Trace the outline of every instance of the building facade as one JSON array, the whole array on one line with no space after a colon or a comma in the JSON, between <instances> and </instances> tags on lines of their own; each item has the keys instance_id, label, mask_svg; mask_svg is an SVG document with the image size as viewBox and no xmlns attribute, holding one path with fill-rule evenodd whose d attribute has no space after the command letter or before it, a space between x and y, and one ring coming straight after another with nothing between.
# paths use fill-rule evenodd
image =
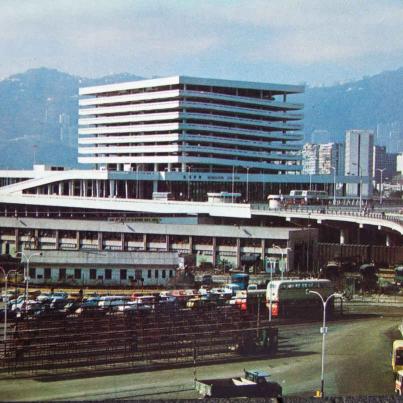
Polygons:
<instances>
[{"instance_id":1,"label":"building facade","mask_svg":"<svg viewBox=\"0 0 403 403\"><path fill-rule=\"evenodd\" d=\"M373 150L374 134L372 130L346 130L345 151L345 176L355 176L360 178L360 183L352 183L347 185L347 194L362 195L372 194L372 185L371 181L363 182L363 177L370 178L372 177L373 167Z\"/></svg>"},{"instance_id":2,"label":"building facade","mask_svg":"<svg viewBox=\"0 0 403 403\"><path fill-rule=\"evenodd\" d=\"M129 193L143 197L150 197L152 192L170 191L178 199L203 200L209 190L240 191L238 182L247 178L250 183L250 194L255 198L262 197L266 187L274 183L270 178L279 174L295 174L301 172L300 142L303 138L301 132L302 104L287 101L290 95L303 93L304 86L282 85L176 76L166 78L90 87L80 89L79 130L79 163L94 164L96 168L109 171L146 173L150 176L159 172L165 176L165 181L140 181L136 189L128 189ZM219 189L212 189L212 183L215 179L220 181ZM187 182L195 180L199 182L190 189ZM278 184L272 185L278 190Z\"/></svg>"},{"instance_id":3,"label":"building facade","mask_svg":"<svg viewBox=\"0 0 403 403\"><path fill-rule=\"evenodd\" d=\"M303 167L302 174L315 175L319 174L319 144L307 143L303 145L302 154L302 160Z\"/></svg>"},{"instance_id":4,"label":"building facade","mask_svg":"<svg viewBox=\"0 0 403 403\"><path fill-rule=\"evenodd\" d=\"M397 171L397 153L388 153L385 146L379 146L375 145L373 152L373 173L372 173L375 183L379 184L381 181L381 174L382 176L382 181L386 180L390 180L396 175Z\"/></svg>"}]
</instances>

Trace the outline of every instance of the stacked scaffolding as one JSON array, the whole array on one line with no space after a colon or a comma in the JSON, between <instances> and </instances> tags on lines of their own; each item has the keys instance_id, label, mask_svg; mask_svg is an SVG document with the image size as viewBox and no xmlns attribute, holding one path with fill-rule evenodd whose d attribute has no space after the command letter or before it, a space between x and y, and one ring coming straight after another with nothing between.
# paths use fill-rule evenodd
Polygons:
<instances>
[{"instance_id":1,"label":"stacked scaffolding","mask_svg":"<svg viewBox=\"0 0 403 403\"><path fill-rule=\"evenodd\" d=\"M34 373L56 373L87 370L101 370L131 368L136 369L181 365L195 361L200 362L214 361L238 356L243 352L250 352L258 345L263 346L267 342L263 339L273 332L268 322L250 313L242 312L235 307L227 306L210 309L165 309L157 306L153 311L113 312L94 311L91 315L50 316L39 318L27 318L18 320L9 330L8 342L4 347L3 368L12 373L27 371Z\"/></svg>"}]
</instances>

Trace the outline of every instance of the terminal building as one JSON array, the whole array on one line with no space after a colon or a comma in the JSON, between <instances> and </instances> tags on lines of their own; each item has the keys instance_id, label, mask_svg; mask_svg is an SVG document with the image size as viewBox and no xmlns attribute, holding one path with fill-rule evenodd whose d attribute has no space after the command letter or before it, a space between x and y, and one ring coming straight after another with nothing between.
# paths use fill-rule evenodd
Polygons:
<instances>
[{"instance_id":1,"label":"terminal building","mask_svg":"<svg viewBox=\"0 0 403 403\"><path fill-rule=\"evenodd\" d=\"M303 86L272 84L176 76L171 77L83 88L79 92L79 128L78 161L92 168L75 170L37 165L26 171L0 171L0 240L3 253L32 255L30 266L35 281L62 282L66 272L60 270L70 270L76 282L94 283L99 280L119 279L120 284L129 284L135 275L154 285L157 277L161 285L174 275L173 266L180 266L184 256L191 256L195 265L225 266L244 270L255 260L264 268L263 262L270 257L277 259L278 266L291 270L309 270L314 258L317 230L274 218L251 213L251 205L266 204L268 194L287 194L293 189L311 189L327 191L330 196L337 182L339 193L345 194L347 181L358 183L369 178L337 175L301 175L302 104L294 101L304 90ZM121 270L119 276L106 274L109 269L99 263L99 256L110 254L110 269ZM173 253L165 267L155 256L156 252ZM127 266L133 252L141 253L141 258L133 256L133 268ZM35 251L41 251L43 256L37 256Z\"/></svg>"}]
</instances>

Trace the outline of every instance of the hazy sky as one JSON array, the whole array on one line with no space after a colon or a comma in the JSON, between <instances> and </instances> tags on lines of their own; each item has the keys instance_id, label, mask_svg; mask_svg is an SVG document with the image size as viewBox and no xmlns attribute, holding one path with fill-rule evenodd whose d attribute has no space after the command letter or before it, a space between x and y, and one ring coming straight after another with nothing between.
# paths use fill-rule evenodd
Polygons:
<instances>
[{"instance_id":1,"label":"hazy sky","mask_svg":"<svg viewBox=\"0 0 403 403\"><path fill-rule=\"evenodd\" d=\"M325 84L354 79L403 66L403 0L265 0L98 0L0 0L0 78L36 67L47 67L86 77L98 77L112 73L127 72L148 77L180 74L257 81L292 83Z\"/></svg>"}]
</instances>

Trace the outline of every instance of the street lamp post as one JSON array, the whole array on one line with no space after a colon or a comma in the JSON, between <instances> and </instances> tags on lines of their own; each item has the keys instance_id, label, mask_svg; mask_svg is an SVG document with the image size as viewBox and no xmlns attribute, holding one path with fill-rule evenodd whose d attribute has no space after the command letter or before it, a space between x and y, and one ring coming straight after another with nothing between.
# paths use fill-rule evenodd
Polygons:
<instances>
[{"instance_id":1,"label":"street lamp post","mask_svg":"<svg viewBox=\"0 0 403 403\"><path fill-rule=\"evenodd\" d=\"M280 251L281 255L281 261L283 264L284 260L283 255L283 250L280 246L273 244L272 246L273 248L277 248ZM283 275L284 271L283 268L280 268L281 278L282 281L283 279Z\"/></svg>"},{"instance_id":2,"label":"street lamp post","mask_svg":"<svg viewBox=\"0 0 403 403\"><path fill-rule=\"evenodd\" d=\"M333 169L333 174L334 178L332 179L334 179L333 183L334 187L333 192L333 204L335 207L336 203L336 167L332 166L331 165L331 169Z\"/></svg>"},{"instance_id":3,"label":"street lamp post","mask_svg":"<svg viewBox=\"0 0 403 403\"><path fill-rule=\"evenodd\" d=\"M358 176L360 177L359 188L359 210L361 213L362 209L362 189L363 185L362 176L362 168L360 163L353 163L351 164L357 166L358 172Z\"/></svg>"},{"instance_id":4,"label":"street lamp post","mask_svg":"<svg viewBox=\"0 0 403 403\"><path fill-rule=\"evenodd\" d=\"M8 295L7 293L8 289L7 284L8 286L8 276L12 273L17 273L17 271L15 270L10 270L7 274L4 268L0 266L0 270L2 271L5 281L5 299L4 318L3 339L4 345L4 349L7 338L7 320L8 300Z\"/></svg>"},{"instance_id":5,"label":"street lamp post","mask_svg":"<svg viewBox=\"0 0 403 403\"><path fill-rule=\"evenodd\" d=\"M287 265L287 260L288 259L284 260L284 253L283 248L280 247L280 246L273 244L272 247L280 250L281 256L282 267L280 270L281 276L281 280L285 279L284 278L284 272L286 271ZM287 252L292 249L288 247L286 249Z\"/></svg>"},{"instance_id":6,"label":"street lamp post","mask_svg":"<svg viewBox=\"0 0 403 403\"><path fill-rule=\"evenodd\" d=\"M381 168L383 169L378 168L378 169L375 170L378 171L381 173L380 191L380 203L382 206L383 202L383 172L387 169L385 168Z\"/></svg>"},{"instance_id":7,"label":"street lamp post","mask_svg":"<svg viewBox=\"0 0 403 403\"><path fill-rule=\"evenodd\" d=\"M269 258L270 269L270 273L269 292L269 322L273 321L272 320L272 285L273 273L274 265L276 261L274 258Z\"/></svg>"},{"instance_id":8,"label":"street lamp post","mask_svg":"<svg viewBox=\"0 0 403 403\"><path fill-rule=\"evenodd\" d=\"M312 291L307 289L306 292L308 294L313 294L317 295L320 299L322 303L323 307L323 323L321 328L320 331L322 335L322 346L321 369L321 396L323 399L324 395L324 372L325 352L325 337L327 333L326 320L326 307L329 300L335 297L342 297L342 295L338 293L334 293L328 296L325 301L322 295L318 292L316 291Z\"/></svg>"},{"instance_id":9,"label":"street lamp post","mask_svg":"<svg viewBox=\"0 0 403 403\"><path fill-rule=\"evenodd\" d=\"M25 303L27 303L28 297L29 277L29 267L30 259L34 256L40 256L43 254L40 252L35 252L31 254L27 255L25 253L21 251L22 252L17 252L17 256L18 254L20 255L23 257L24 257L26 264L26 268L24 271L24 280L26 284L25 287Z\"/></svg>"}]
</instances>

